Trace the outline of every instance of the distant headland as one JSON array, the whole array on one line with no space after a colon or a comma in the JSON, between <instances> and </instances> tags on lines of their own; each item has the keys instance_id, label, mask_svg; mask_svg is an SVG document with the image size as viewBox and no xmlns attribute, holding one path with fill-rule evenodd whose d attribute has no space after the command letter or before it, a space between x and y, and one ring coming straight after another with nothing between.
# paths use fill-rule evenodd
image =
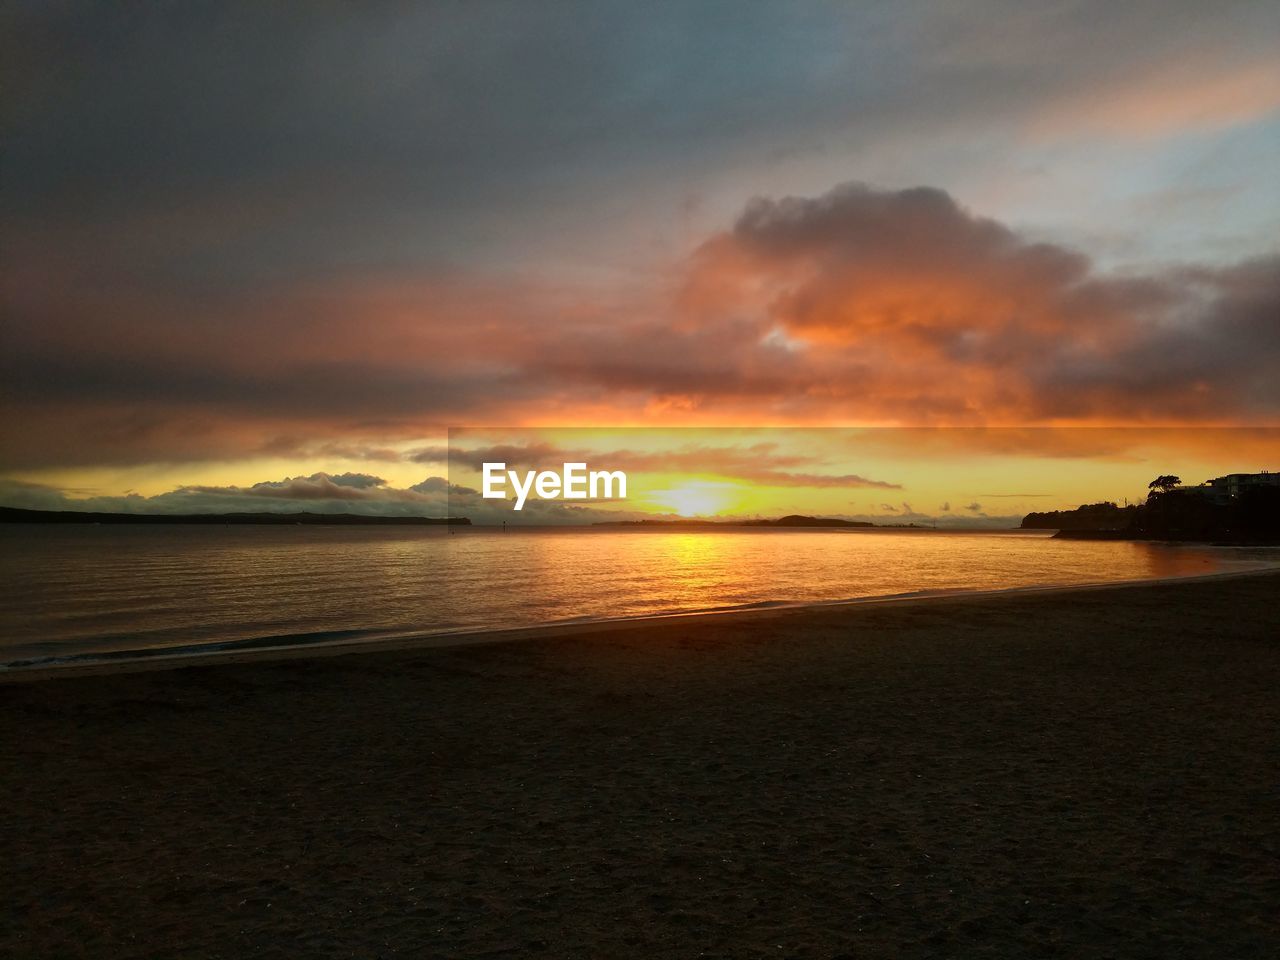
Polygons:
<instances>
[{"instance_id":1,"label":"distant headland","mask_svg":"<svg viewBox=\"0 0 1280 960\"><path fill-rule=\"evenodd\" d=\"M725 519L721 520L694 518L629 520L621 521L601 521L591 524L595 526L618 527L740 527L833 527L874 528L876 524L864 521L856 521L799 515L790 515L779 518L771 519Z\"/></svg>"},{"instance_id":2,"label":"distant headland","mask_svg":"<svg viewBox=\"0 0 1280 960\"><path fill-rule=\"evenodd\" d=\"M1027 514L1020 525L1024 529L1053 529L1061 539L1116 540L1148 540L1268 545L1280 543L1280 474L1265 472L1253 474L1231 474L1195 485L1184 486L1178 476L1162 475L1149 483L1149 495L1145 503L1121 506L1113 502L1090 503L1068 511L1053 511Z\"/></svg>"}]
</instances>

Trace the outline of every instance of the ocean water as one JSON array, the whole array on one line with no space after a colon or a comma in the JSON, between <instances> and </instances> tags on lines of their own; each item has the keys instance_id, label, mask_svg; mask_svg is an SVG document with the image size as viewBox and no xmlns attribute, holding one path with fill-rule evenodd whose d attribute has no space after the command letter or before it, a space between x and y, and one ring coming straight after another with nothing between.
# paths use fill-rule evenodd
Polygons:
<instances>
[{"instance_id":1,"label":"ocean water","mask_svg":"<svg viewBox=\"0 0 1280 960\"><path fill-rule=\"evenodd\" d=\"M633 617L783 603L819 602L962 590L987 590L1209 574L1277 562L1280 552L1141 543L1058 541L1039 531L965 532L890 530L755 530L481 529L272 526L41 526L0 524L0 665L236 645L273 646L415 634L446 634L576 620Z\"/></svg>"}]
</instances>

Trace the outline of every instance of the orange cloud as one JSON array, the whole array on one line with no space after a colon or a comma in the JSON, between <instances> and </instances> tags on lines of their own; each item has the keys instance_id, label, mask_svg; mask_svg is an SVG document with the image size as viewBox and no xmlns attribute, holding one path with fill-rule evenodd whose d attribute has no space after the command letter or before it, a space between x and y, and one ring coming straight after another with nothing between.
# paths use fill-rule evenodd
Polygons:
<instances>
[{"instance_id":1,"label":"orange cloud","mask_svg":"<svg viewBox=\"0 0 1280 960\"><path fill-rule=\"evenodd\" d=\"M704 245L694 265L685 305L702 317L752 317L763 344L786 343L789 369L802 368L806 377L796 385L828 416L942 423L1176 422L1275 418L1280 396L1272 371L1280 353L1280 339L1272 318L1280 304L1280 262L1273 258L1219 270L1186 270L1145 277L1114 277L1096 272L1085 255L1059 246L1029 242L999 223L970 215L941 190L919 189L889 193L851 184L814 199L755 200L732 229Z\"/></svg>"},{"instance_id":2,"label":"orange cloud","mask_svg":"<svg viewBox=\"0 0 1280 960\"><path fill-rule=\"evenodd\" d=\"M1082 251L1027 240L1007 226L969 213L939 189L881 191L850 184L819 197L752 201L733 228L708 239L692 258L646 286L584 289L474 276L372 277L279 285L233 296L137 283L66 264L59 283L35 282L37 254L18 249L2 268L11 316L0 370L6 408L0 440L9 469L81 464L167 462L298 452L377 461L452 424L871 424L946 425L1275 423L1280 412L1280 260L1274 257L1223 268L1191 267L1133 278L1101 274Z\"/></svg>"}]
</instances>

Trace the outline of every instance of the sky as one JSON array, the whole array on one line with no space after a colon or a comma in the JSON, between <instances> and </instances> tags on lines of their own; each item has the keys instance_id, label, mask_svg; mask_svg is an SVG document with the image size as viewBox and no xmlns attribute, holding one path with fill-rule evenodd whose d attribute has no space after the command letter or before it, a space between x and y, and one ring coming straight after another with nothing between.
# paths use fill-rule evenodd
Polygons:
<instances>
[{"instance_id":1,"label":"sky","mask_svg":"<svg viewBox=\"0 0 1280 960\"><path fill-rule=\"evenodd\" d=\"M0 348L0 504L142 510L331 507L393 513L430 510L450 462L422 458L461 427L1280 427L1280 6L1270 2L506 3L479 3L7 4L0 16ZM1062 459L1027 450L1061 506L1100 495L1108 463L1133 463L1111 496L1128 496L1147 473L1280 468L1256 433L1244 447L1188 455L1186 443ZM873 503L851 494L844 514L903 515L902 498ZM835 457L810 465L830 476L862 475L867 464ZM981 502L939 486L922 489L934 517L946 501Z\"/></svg>"}]
</instances>

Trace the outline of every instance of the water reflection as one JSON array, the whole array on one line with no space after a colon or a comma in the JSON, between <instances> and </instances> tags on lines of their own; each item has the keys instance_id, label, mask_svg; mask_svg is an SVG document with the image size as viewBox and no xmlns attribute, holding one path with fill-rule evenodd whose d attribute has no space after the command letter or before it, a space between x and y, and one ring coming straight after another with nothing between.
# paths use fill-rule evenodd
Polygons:
<instances>
[{"instance_id":1,"label":"water reflection","mask_svg":"<svg viewBox=\"0 0 1280 960\"><path fill-rule=\"evenodd\" d=\"M1203 574L1276 559L1278 552L1117 542L1057 541L1040 532L979 533L839 530L514 530L508 533L476 528L451 534L437 529L169 527L38 528L0 525L0 659L356 630L441 632L587 618L635 616L763 603L835 600L928 591L1001 588Z\"/></svg>"}]
</instances>

